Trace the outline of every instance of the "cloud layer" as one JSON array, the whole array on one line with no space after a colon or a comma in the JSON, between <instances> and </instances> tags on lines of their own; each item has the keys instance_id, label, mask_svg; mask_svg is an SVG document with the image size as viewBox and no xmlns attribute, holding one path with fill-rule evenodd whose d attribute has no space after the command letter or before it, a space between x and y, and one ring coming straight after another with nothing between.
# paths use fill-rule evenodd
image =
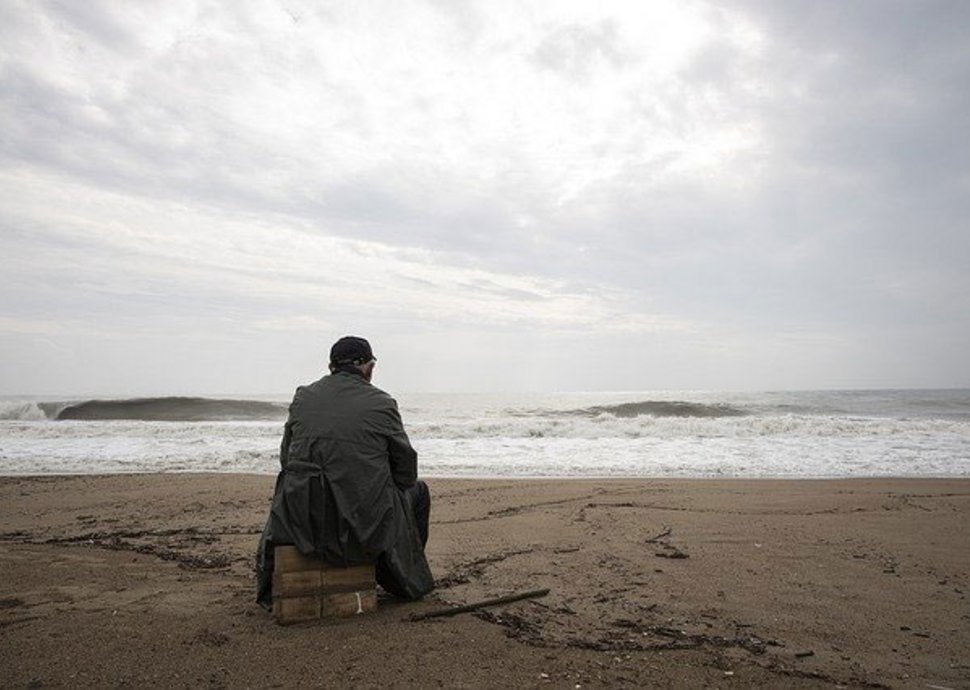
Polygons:
<instances>
[{"instance_id":1,"label":"cloud layer","mask_svg":"<svg viewBox=\"0 0 970 690\"><path fill-rule=\"evenodd\" d=\"M970 140L962 133L970 114L970 12L963 3L500 3L212 3L188 0L154 5L11 1L0 13L0 247L6 280L0 299L0 369L5 393L282 392L317 372L330 340L349 331L368 335L380 352L385 385L409 390L969 386Z\"/></svg>"}]
</instances>

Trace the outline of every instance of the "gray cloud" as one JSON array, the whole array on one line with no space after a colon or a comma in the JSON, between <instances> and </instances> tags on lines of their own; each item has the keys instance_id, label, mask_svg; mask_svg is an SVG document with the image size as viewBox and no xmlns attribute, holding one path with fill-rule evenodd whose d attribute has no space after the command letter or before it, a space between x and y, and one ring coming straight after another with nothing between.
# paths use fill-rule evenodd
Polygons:
<instances>
[{"instance_id":1,"label":"gray cloud","mask_svg":"<svg viewBox=\"0 0 970 690\"><path fill-rule=\"evenodd\" d=\"M616 23L611 20L605 20L591 26L575 24L557 27L544 37L532 54L532 58L538 65L562 74L568 78L582 80L590 78L592 70L601 62L606 66L615 69L622 69L630 59L623 47L619 45Z\"/></svg>"}]
</instances>

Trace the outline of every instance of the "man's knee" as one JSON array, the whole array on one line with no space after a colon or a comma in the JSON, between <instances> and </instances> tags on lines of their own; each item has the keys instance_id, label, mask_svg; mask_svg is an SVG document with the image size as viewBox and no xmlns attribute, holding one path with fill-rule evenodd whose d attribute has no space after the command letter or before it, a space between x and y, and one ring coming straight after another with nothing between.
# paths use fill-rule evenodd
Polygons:
<instances>
[{"instance_id":1,"label":"man's knee","mask_svg":"<svg viewBox=\"0 0 970 690\"><path fill-rule=\"evenodd\" d=\"M417 480L415 486L417 503L430 505L430 491L426 483L422 480Z\"/></svg>"},{"instance_id":2,"label":"man's knee","mask_svg":"<svg viewBox=\"0 0 970 690\"><path fill-rule=\"evenodd\" d=\"M409 488L406 491L411 508L416 514L426 510L430 507L430 493L426 483L422 480L418 480Z\"/></svg>"}]
</instances>

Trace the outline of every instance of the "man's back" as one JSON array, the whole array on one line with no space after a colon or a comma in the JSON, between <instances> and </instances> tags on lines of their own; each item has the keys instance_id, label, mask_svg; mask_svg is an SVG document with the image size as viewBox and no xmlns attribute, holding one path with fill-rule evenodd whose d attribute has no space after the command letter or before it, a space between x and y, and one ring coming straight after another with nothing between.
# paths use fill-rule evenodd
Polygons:
<instances>
[{"instance_id":1,"label":"man's back","mask_svg":"<svg viewBox=\"0 0 970 690\"><path fill-rule=\"evenodd\" d=\"M276 545L293 544L304 554L317 556L337 566L377 562L377 581L388 591L405 598L418 598L433 589L433 579L423 552L427 535L428 487L417 481L417 455L409 443L395 400L369 382L374 360L366 367L332 363L331 374L296 391L285 428L280 455L281 466L270 515L263 533L257 557L258 601L266 607L271 603L272 550ZM415 516L417 503L422 519L420 528Z\"/></svg>"},{"instance_id":2,"label":"man's back","mask_svg":"<svg viewBox=\"0 0 970 690\"><path fill-rule=\"evenodd\" d=\"M343 479L346 473L351 472L349 480L377 486L392 480L401 490L411 487L417 479L417 454L410 445L395 401L384 392L357 375L339 371L297 390L292 403L281 449L281 462L284 468L292 461L312 462L320 466L332 481Z\"/></svg>"}]
</instances>

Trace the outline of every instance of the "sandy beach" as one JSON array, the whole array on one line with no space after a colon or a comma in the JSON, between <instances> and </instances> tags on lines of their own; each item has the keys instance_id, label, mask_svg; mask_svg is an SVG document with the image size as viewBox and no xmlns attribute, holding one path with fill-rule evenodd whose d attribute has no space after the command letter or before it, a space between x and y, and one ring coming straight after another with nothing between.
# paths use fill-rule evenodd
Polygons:
<instances>
[{"instance_id":1,"label":"sandy beach","mask_svg":"<svg viewBox=\"0 0 970 690\"><path fill-rule=\"evenodd\" d=\"M439 587L429 599L408 605L382 597L376 614L330 623L281 627L253 603L253 554L271 497L273 476L177 475L0 478L0 561L5 578L0 593L0 656L5 686L306 686L799 687L970 687L970 481L933 479L799 481L695 480L537 481L429 480L434 499L429 556ZM410 623L410 614L546 586L549 596L449 618Z\"/></svg>"}]
</instances>

